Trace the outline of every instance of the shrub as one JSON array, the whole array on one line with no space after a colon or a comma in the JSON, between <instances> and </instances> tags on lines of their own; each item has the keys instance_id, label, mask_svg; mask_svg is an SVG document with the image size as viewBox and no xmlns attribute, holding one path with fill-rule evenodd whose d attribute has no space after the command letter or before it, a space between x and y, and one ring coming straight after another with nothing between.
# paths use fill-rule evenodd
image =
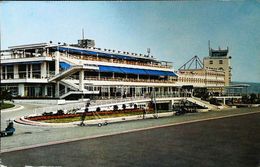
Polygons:
<instances>
[{"instance_id":1,"label":"shrub","mask_svg":"<svg viewBox=\"0 0 260 167\"><path fill-rule=\"evenodd\" d=\"M57 115L64 115L64 111L62 110L58 110L56 114Z\"/></svg>"},{"instance_id":2,"label":"shrub","mask_svg":"<svg viewBox=\"0 0 260 167\"><path fill-rule=\"evenodd\" d=\"M122 106L123 111L124 110L126 110L126 105L124 103Z\"/></svg>"},{"instance_id":3,"label":"shrub","mask_svg":"<svg viewBox=\"0 0 260 167\"><path fill-rule=\"evenodd\" d=\"M118 110L118 106L116 105L114 105L113 108L114 111L117 111Z\"/></svg>"},{"instance_id":4,"label":"shrub","mask_svg":"<svg viewBox=\"0 0 260 167\"><path fill-rule=\"evenodd\" d=\"M97 112L100 112L101 110L100 106L99 108L98 106L96 109Z\"/></svg>"},{"instance_id":5,"label":"shrub","mask_svg":"<svg viewBox=\"0 0 260 167\"><path fill-rule=\"evenodd\" d=\"M134 109L137 109L137 104L134 104Z\"/></svg>"}]
</instances>

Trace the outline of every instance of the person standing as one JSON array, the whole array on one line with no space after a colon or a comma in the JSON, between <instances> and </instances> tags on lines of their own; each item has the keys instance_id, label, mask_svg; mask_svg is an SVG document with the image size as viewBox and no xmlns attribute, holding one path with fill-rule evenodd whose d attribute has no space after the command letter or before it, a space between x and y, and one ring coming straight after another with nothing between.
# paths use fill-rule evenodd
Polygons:
<instances>
[{"instance_id":1,"label":"person standing","mask_svg":"<svg viewBox=\"0 0 260 167\"><path fill-rule=\"evenodd\" d=\"M87 103L85 110L82 114L81 117L81 121L80 126L85 126L84 122L88 112L88 106L89 106Z\"/></svg>"}]
</instances>

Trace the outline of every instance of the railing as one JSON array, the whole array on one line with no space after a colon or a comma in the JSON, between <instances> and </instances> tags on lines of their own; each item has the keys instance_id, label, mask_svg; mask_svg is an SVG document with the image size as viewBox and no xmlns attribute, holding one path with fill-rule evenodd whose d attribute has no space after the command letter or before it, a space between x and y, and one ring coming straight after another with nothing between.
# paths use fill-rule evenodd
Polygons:
<instances>
[{"instance_id":1,"label":"railing","mask_svg":"<svg viewBox=\"0 0 260 167\"><path fill-rule=\"evenodd\" d=\"M112 104L117 103L127 102L143 100L152 100L153 98L153 96L149 95L147 96L139 96L135 97L119 98L115 99L101 100L94 100L90 101L91 106L104 105ZM190 97L188 96L184 96L184 94L179 94L175 92L171 93L155 93L155 98L166 98L183 97Z\"/></svg>"},{"instance_id":2,"label":"railing","mask_svg":"<svg viewBox=\"0 0 260 167\"><path fill-rule=\"evenodd\" d=\"M15 72L1 73L1 79L44 79L48 78L52 76L54 76L54 72L52 71L49 72L49 74L48 72L44 78L41 73L39 72L41 71L32 72L32 74L29 70L28 72L24 71L19 71L21 72L16 73L18 72L13 73Z\"/></svg>"},{"instance_id":3,"label":"railing","mask_svg":"<svg viewBox=\"0 0 260 167\"><path fill-rule=\"evenodd\" d=\"M78 109L84 108L86 104L86 102L77 102L79 103L75 103L63 105L57 105L49 107L39 108L35 109L34 112L36 114L41 114L45 112L57 112L57 110L61 110L65 111L65 113L69 111L69 110Z\"/></svg>"},{"instance_id":4,"label":"railing","mask_svg":"<svg viewBox=\"0 0 260 167\"><path fill-rule=\"evenodd\" d=\"M131 82L146 82L161 83L174 83L177 81L173 80L164 80L148 79L142 79L126 78L118 78L120 77L116 78L118 77L114 78L110 78L106 77L107 78L100 77L102 78L94 77L86 77L85 80L90 80L105 81L116 81Z\"/></svg>"},{"instance_id":5,"label":"railing","mask_svg":"<svg viewBox=\"0 0 260 167\"><path fill-rule=\"evenodd\" d=\"M123 98L115 99L103 100L99 100L91 101L91 106L101 105L105 105L104 104L106 105L109 104L118 103L132 101L136 101L141 100L150 99L150 97L146 97L141 96L137 97L133 97Z\"/></svg>"},{"instance_id":6,"label":"railing","mask_svg":"<svg viewBox=\"0 0 260 167\"><path fill-rule=\"evenodd\" d=\"M6 55L0 56L0 60L16 59L27 58L42 57L47 57L45 56L41 55L35 56L37 55L30 55L26 54L28 55L21 54L17 55L19 54L15 55L13 54L10 54Z\"/></svg>"},{"instance_id":7,"label":"railing","mask_svg":"<svg viewBox=\"0 0 260 167\"><path fill-rule=\"evenodd\" d=\"M161 68L165 68L169 69L173 67L170 65L165 65L150 63L142 63L137 61L133 61L123 60L115 59L111 58L109 59L98 57L83 56L67 55L63 54L63 56L74 59L88 60L93 61L98 61L114 63L125 64L136 65L145 66Z\"/></svg>"}]
</instances>

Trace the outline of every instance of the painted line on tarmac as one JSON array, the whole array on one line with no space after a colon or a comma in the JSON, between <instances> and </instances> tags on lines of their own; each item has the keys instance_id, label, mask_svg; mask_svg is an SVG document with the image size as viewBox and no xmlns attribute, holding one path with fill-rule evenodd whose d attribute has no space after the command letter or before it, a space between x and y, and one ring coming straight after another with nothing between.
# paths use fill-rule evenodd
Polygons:
<instances>
[{"instance_id":1,"label":"painted line on tarmac","mask_svg":"<svg viewBox=\"0 0 260 167\"><path fill-rule=\"evenodd\" d=\"M142 131L149 130L174 126L180 125L193 123L207 121L221 119L225 118L234 117L240 116L253 114L260 113L260 111L254 111L252 112L244 113L228 115L224 116L215 117L202 119L186 121L184 122L174 123L162 125L153 126L144 128L133 129L124 131L107 134L96 135L87 137L76 138L72 139L68 139L57 141L50 142L41 144L37 144L29 146L17 147L18 148L5 149L1 150L1 153L5 153L9 152L20 151L35 148L53 145L66 143L71 142L79 141L83 140L99 138L103 137L112 136L116 135L129 133Z\"/></svg>"},{"instance_id":2,"label":"painted line on tarmac","mask_svg":"<svg viewBox=\"0 0 260 167\"><path fill-rule=\"evenodd\" d=\"M24 106L20 105L15 105L14 107L6 109L1 110L1 113L13 112L14 111L20 110L24 108Z\"/></svg>"}]
</instances>

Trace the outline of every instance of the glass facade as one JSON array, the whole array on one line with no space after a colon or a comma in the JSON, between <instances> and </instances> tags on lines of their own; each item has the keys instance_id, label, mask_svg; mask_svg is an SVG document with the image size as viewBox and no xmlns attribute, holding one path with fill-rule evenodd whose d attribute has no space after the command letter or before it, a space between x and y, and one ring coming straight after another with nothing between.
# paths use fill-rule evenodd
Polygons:
<instances>
[{"instance_id":1,"label":"glass facade","mask_svg":"<svg viewBox=\"0 0 260 167\"><path fill-rule=\"evenodd\" d=\"M39 85L25 85L24 90L24 96L34 97L36 96L40 97L44 95L43 88L43 86Z\"/></svg>"}]
</instances>

